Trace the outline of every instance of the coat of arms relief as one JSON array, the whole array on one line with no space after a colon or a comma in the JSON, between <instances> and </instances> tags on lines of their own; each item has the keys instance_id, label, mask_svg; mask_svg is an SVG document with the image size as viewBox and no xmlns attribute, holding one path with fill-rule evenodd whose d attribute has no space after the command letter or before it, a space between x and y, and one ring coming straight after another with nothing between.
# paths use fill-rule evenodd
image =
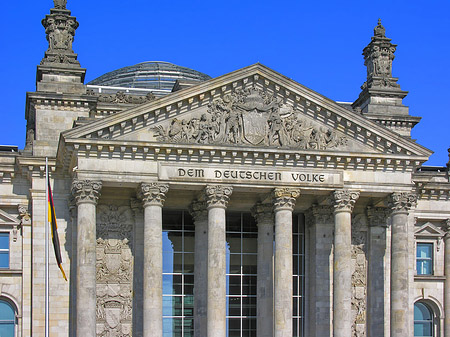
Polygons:
<instances>
[{"instance_id":1,"label":"coat of arms relief","mask_svg":"<svg viewBox=\"0 0 450 337\"><path fill-rule=\"evenodd\" d=\"M132 212L130 208L126 206L104 205L99 205L97 219L97 249L96 254L97 258L96 267L97 291L97 306L96 310L97 332L97 337L128 337L132 336L132 318L133 264L132 246L133 238L133 221Z\"/></svg>"},{"instance_id":2,"label":"coat of arms relief","mask_svg":"<svg viewBox=\"0 0 450 337\"><path fill-rule=\"evenodd\" d=\"M270 95L266 91L256 88L242 89L238 88L233 92L222 97L215 99L209 104L207 112L199 116L183 119L173 118L167 126L159 125L153 128L159 141L179 143L214 144L230 144L277 147L300 149L315 149L320 150L339 147L347 144L347 138L339 135L336 131L307 118L299 111L283 103L281 99Z\"/></svg>"}]
</instances>

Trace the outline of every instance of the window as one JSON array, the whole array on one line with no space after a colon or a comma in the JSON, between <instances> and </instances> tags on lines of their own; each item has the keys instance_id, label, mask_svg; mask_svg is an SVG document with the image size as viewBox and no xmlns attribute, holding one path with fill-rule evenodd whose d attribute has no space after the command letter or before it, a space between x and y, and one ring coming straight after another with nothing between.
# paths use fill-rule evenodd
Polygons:
<instances>
[{"instance_id":1,"label":"window","mask_svg":"<svg viewBox=\"0 0 450 337\"><path fill-rule=\"evenodd\" d=\"M13 307L7 302L3 300L0 300L0 336L5 337L14 337L15 333L15 313Z\"/></svg>"},{"instance_id":2,"label":"window","mask_svg":"<svg viewBox=\"0 0 450 337\"><path fill-rule=\"evenodd\" d=\"M429 306L421 302L417 302L414 306L414 336L430 337L434 337L433 328L433 315L432 311Z\"/></svg>"},{"instance_id":3,"label":"window","mask_svg":"<svg viewBox=\"0 0 450 337\"><path fill-rule=\"evenodd\" d=\"M0 268L5 269L5 268L9 268L9 233L0 233Z\"/></svg>"},{"instance_id":4,"label":"window","mask_svg":"<svg viewBox=\"0 0 450 337\"><path fill-rule=\"evenodd\" d=\"M417 243L416 261L417 275L433 275L433 243Z\"/></svg>"}]
</instances>

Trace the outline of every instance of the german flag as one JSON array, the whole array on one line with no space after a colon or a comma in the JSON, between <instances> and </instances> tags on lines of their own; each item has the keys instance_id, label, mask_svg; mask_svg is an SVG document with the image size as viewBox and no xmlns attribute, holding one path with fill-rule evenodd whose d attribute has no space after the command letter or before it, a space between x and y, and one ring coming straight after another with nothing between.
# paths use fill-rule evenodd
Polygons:
<instances>
[{"instance_id":1,"label":"german flag","mask_svg":"<svg viewBox=\"0 0 450 337\"><path fill-rule=\"evenodd\" d=\"M62 267L62 259L60 249L59 237L58 237L56 217L55 212L53 199L51 187L50 182L50 178L47 182L48 184L48 218L50 223L51 229L52 240L56 259L57 264L60 269L65 280L67 280L65 273Z\"/></svg>"}]
</instances>

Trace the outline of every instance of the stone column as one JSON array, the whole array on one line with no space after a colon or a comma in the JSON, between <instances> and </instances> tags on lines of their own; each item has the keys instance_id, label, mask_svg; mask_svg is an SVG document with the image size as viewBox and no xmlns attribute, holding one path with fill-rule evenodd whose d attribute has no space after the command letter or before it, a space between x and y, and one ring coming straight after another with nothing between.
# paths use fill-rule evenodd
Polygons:
<instances>
[{"instance_id":1,"label":"stone column","mask_svg":"<svg viewBox=\"0 0 450 337\"><path fill-rule=\"evenodd\" d=\"M207 285L207 337L226 337L226 231L226 221L225 210L230 197L232 193L232 187L220 185L208 185L205 189L205 193L208 212L208 262Z\"/></svg>"},{"instance_id":2,"label":"stone column","mask_svg":"<svg viewBox=\"0 0 450 337\"><path fill-rule=\"evenodd\" d=\"M331 299L332 294L331 290L332 270L331 266L332 256L333 230L334 223L333 214L333 208L330 206L322 206L314 205L307 214L307 221L309 228L310 237L309 272L309 315L308 322L309 332L308 336L323 337L332 335L331 326Z\"/></svg>"},{"instance_id":3,"label":"stone column","mask_svg":"<svg viewBox=\"0 0 450 337\"><path fill-rule=\"evenodd\" d=\"M76 316L77 320L76 331L76 336L96 337L96 252L96 207L103 183L86 180L74 180L72 184L72 191L77 207L77 267L76 273L77 277L76 286Z\"/></svg>"},{"instance_id":4,"label":"stone column","mask_svg":"<svg viewBox=\"0 0 450 337\"><path fill-rule=\"evenodd\" d=\"M258 337L273 337L273 266L273 240L274 234L273 227L274 225L273 204L257 204L252 211L257 223L258 229L257 272L257 333Z\"/></svg>"},{"instance_id":5,"label":"stone column","mask_svg":"<svg viewBox=\"0 0 450 337\"><path fill-rule=\"evenodd\" d=\"M274 193L275 234L275 250L274 297L274 337L292 337L293 333L292 329L293 291L292 236L292 213L295 206L296 199L300 194L300 190L287 188L275 188Z\"/></svg>"},{"instance_id":6,"label":"stone column","mask_svg":"<svg viewBox=\"0 0 450 337\"><path fill-rule=\"evenodd\" d=\"M385 208L375 207L367 207L367 213L369 224L369 243L368 260L367 309L368 326L367 328L369 336L377 336L381 337L385 336L385 330L384 326L385 318L385 265L386 243L386 234L387 222L389 214L389 210Z\"/></svg>"},{"instance_id":7,"label":"stone column","mask_svg":"<svg viewBox=\"0 0 450 337\"><path fill-rule=\"evenodd\" d=\"M208 297L207 286L208 260L208 213L205 202L195 200L189 207L189 211L194 220L195 228L194 281L194 337L202 337L207 336L207 301Z\"/></svg>"},{"instance_id":8,"label":"stone column","mask_svg":"<svg viewBox=\"0 0 450 337\"><path fill-rule=\"evenodd\" d=\"M334 239L334 254L333 277L333 337L348 337L352 335L352 317L351 310L352 288L351 253L352 248L351 243L351 214L355 203L359 197L359 192L344 190L338 190L333 193L334 205L334 218L335 222Z\"/></svg>"},{"instance_id":9,"label":"stone column","mask_svg":"<svg viewBox=\"0 0 450 337\"><path fill-rule=\"evenodd\" d=\"M138 197L143 200L144 214L144 247L143 262L144 266L143 277L143 337L162 337L162 209L169 186L167 184L153 183L143 183L139 186L138 193Z\"/></svg>"},{"instance_id":10,"label":"stone column","mask_svg":"<svg viewBox=\"0 0 450 337\"><path fill-rule=\"evenodd\" d=\"M390 322L391 337L403 337L409 335L409 315L411 311L409 299L409 289L408 266L409 256L408 241L408 213L410 208L414 206L417 198L415 194L397 192L399 193L392 193L389 199L389 205L391 209L391 221L392 225L391 230L391 290L390 294L391 298Z\"/></svg>"},{"instance_id":11,"label":"stone column","mask_svg":"<svg viewBox=\"0 0 450 337\"><path fill-rule=\"evenodd\" d=\"M444 272L446 279L444 285L444 308L445 312L444 327L444 337L450 337L450 219L447 219L445 225L444 229L446 233L444 237L444 243L445 247L444 254L445 254L444 261Z\"/></svg>"}]
</instances>

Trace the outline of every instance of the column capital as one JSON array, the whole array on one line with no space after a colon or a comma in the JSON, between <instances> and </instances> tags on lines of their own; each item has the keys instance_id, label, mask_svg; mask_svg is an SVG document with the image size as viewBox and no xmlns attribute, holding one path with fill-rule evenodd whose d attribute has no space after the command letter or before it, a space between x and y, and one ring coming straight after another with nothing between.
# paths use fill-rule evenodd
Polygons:
<instances>
[{"instance_id":1,"label":"column capital","mask_svg":"<svg viewBox=\"0 0 450 337\"><path fill-rule=\"evenodd\" d=\"M206 199L206 203L208 208L213 207L217 207L226 208L230 197L232 193L233 189L231 186L223 185L207 185L204 191Z\"/></svg>"},{"instance_id":2,"label":"column capital","mask_svg":"<svg viewBox=\"0 0 450 337\"><path fill-rule=\"evenodd\" d=\"M377 226L386 227L388 226L387 221L390 215L390 209L381 207L376 207L368 206L367 209L367 215L369 222L369 226Z\"/></svg>"},{"instance_id":3,"label":"column capital","mask_svg":"<svg viewBox=\"0 0 450 337\"><path fill-rule=\"evenodd\" d=\"M332 197L333 204L335 213L340 212L352 212L355 204L359 197L360 193L359 191L343 190L337 190L333 192Z\"/></svg>"},{"instance_id":4,"label":"column capital","mask_svg":"<svg viewBox=\"0 0 450 337\"><path fill-rule=\"evenodd\" d=\"M207 221L208 217L207 205L205 201L194 200L189 206L188 209L195 223L196 222L203 221Z\"/></svg>"},{"instance_id":5,"label":"column capital","mask_svg":"<svg viewBox=\"0 0 450 337\"><path fill-rule=\"evenodd\" d=\"M72 183L71 191L77 205L81 203L90 203L97 204L99 198L101 193L102 186L102 182L100 181L81 180L75 179Z\"/></svg>"},{"instance_id":6,"label":"column capital","mask_svg":"<svg viewBox=\"0 0 450 337\"><path fill-rule=\"evenodd\" d=\"M138 198L142 200L144 207L152 205L162 207L165 201L165 196L169 189L169 185L160 183L141 183L138 188L137 194Z\"/></svg>"},{"instance_id":7,"label":"column capital","mask_svg":"<svg viewBox=\"0 0 450 337\"><path fill-rule=\"evenodd\" d=\"M251 212L257 223L257 225L268 224L274 224L273 205L270 203L258 203L252 207Z\"/></svg>"},{"instance_id":8,"label":"column capital","mask_svg":"<svg viewBox=\"0 0 450 337\"><path fill-rule=\"evenodd\" d=\"M280 187L273 190L273 195L274 211L283 210L283 209L293 211L295 206L296 200L300 195L300 189Z\"/></svg>"},{"instance_id":9,"label":"column capital","mask_svg":"<svg viewBox=\"0 0 450 337\"><path fill-rule=\"evenodd\" d=\"M388 198L388 206L390 207L391 213L408 213L411 208L415 207L417 199L417 195L415 193L407 192L393 192Z\"/></svg>"}]
</instances>

